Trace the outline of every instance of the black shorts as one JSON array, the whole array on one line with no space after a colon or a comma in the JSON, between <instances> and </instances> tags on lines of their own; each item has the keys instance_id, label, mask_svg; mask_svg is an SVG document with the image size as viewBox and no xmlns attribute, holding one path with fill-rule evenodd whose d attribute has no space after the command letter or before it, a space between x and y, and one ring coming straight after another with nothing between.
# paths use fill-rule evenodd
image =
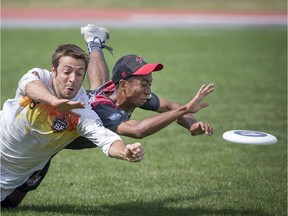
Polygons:
<instances>
[{"instance_id":1,"label":"black shorts","mask_svg":"<svg viewBox=\"0 0 288 216\"><path fill-rule=\"evenodd\" d=\"M40 184L45 177L47 173L50 166L51 160L52 159L50 159L47 164L42 168L44 169L35 172L27 179L25 183L18 187L17 189L22 192L28 192L32 190L35 190Z\"/></svg>"},{"instance_id":2,"label":"black shorts","mask_svg":"<svg viewBox=\"0 0 288 216\"><path fill-rule=\"evenodd\" d=\"M22 192L28 192L36 189L41 183L45 177L47 173L50 166L51 160L54 156L52 156L50 160L48 162L43 168L44 169L35 172L27 179L25 183L18 187L17 189ZM66 149L77 150L89 148L93 148L97 147L94 143L86 138L82 137L78 137L68 145L64 148Z\"/></svg>"},{"instance_id":3,"label":"black shorts","mask_svg":"<svg viewBox=\"0 0 288 216\"><path fill-rule=\"evenodd\" d=\"M74 140L69 144L65 147L65 149L76 150L86 149L89 148L93 148L97 147L93 142L88 139L84 137L81 136L79 137Z\"/></svg>"}]
</instances>

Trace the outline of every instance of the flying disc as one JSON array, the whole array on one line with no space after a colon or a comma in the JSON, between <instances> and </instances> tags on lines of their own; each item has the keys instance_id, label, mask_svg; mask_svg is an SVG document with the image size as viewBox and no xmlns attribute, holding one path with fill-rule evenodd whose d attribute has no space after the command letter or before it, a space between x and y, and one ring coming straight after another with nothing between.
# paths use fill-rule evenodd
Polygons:
<instances>
[{"instance_id":1,"label":"flying disc","mask_svg":"<svg viewBox=\"0 0 288 216\"><path fill-rule=\"evenodd\" d=\"M223 139L230 142L242 144L262 145L266 145L273 144L277 142L277 138L274 136L270 134L264 132L248 130L232 130L225 132L223 135Z\"/></svg>"}]
</instances>

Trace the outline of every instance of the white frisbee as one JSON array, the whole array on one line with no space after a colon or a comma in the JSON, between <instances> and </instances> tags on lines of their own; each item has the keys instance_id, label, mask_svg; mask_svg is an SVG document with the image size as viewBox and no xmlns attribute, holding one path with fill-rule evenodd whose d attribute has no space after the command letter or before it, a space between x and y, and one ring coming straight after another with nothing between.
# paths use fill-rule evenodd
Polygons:
<instances>
[{"instance_id":1,"label":"white frisbee","mask_svg":"<svg viewBox=\"0 0 288 216\"><path fill-rule=\"evenodd\" d=\"M274 136L270 134L263 132L248 130L232 130L225 132L223 135L223 139L230 142L242 144L262 145L265 145L274 144L277 142L277 138Z\"/></svg>"}]
</instances>

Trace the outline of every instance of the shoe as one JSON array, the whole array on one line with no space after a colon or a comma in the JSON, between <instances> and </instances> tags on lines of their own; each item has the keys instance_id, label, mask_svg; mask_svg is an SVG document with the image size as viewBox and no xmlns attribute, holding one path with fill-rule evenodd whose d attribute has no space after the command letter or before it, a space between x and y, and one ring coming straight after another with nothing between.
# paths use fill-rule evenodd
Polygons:
<instances>
[{"instance_id":1,"label":"shoe","mask_svg":"<svg viewBox=\"0 0 288 216\"><path fill-rule=\"evenodd\" d=\"M101 45L107 41L109 40L110 36L108 29L101 27L97 27L93 24L89 24L81 28L81 33L83 36L87 44L88 43L94 41L98 38L100 41Z\"/></svg>"},{"instance_id":2,"label":"shoe","mask_svg":"<svg viewBox=\"0 0 288 216\"><path fill-rule=\"evenodd\" d=\"M81 28L81 33L83 36L85 40L87 45L88 51L90 53L93 51L91 50L107 49L114 57L113 52L113 48L102 44L109 40L110 37L109 30L105 28L101 27L97 27L93 24L89 24Z\"/></svg>"}]
</instances>

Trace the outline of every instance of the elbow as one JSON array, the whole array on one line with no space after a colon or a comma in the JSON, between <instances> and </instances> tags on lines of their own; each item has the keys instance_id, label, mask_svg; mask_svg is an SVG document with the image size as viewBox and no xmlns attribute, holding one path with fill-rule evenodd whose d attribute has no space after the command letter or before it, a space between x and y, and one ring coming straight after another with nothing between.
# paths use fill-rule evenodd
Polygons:
<instances>
[{"instance_id":1,"label":"elbow","mask_svg":"<svg viewBox=\"0 0 288 216\"><path fill-rule=\"evenodd\" d=\"M135 128L134 132L133 130L132 138L141 139L142 139L148 136L149 135L151 134L147 133L148 132L144 130L139 128Z\"/></svg>"},{"instance_id":2,"label":"elbow","mask_svg":"<svg viewBox=\"0 0 288 216\"><path fill-rule=\"evenodd\" d=\"M142 139L146 137L147 136L141 133L134 133L132 136L132 138L138 139Z\"/></svg>"},{"instance_id":3,"label":"elbow","mask_svg":"<svg viewBox=\"0 0 288 216\"><path fill-rule=\"evenodd\" d=\"M128 127L118 127L115 132L119 135L126 136L131 138L140 139L144 138L154 133L155 131L149 126L142 126L138 124L135 124Z\"/></svg>"}]
</instances>

